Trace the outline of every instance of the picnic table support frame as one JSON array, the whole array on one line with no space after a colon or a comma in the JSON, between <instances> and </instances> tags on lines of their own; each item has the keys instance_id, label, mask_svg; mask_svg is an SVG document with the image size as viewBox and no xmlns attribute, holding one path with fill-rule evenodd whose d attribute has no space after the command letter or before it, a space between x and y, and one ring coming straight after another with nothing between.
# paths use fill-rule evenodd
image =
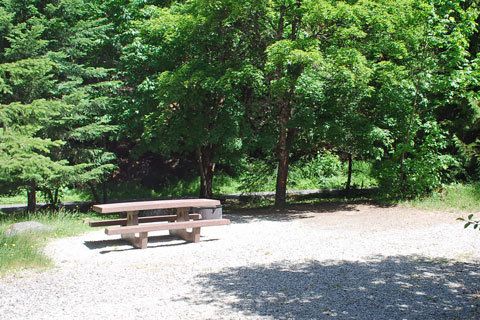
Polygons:
<instances>
[{"instance_id":1,"label":"picnic table support frame","mask_svg":"<svg viewBox=\"0 0 480 320\"><path fill-rule=\"evenodd\" d=\"M191 242L195 242L195 243L200 241L200 232L201 228L192 228L192 231L187 231L187 229L175 230L169 230L170 235L182 238L183 240ZM189 208L178 208L176 209L175 209L177 216L177 222L184 221L188 221L190 220L189 213Z\"/></svg>"},{"instance_id":2,"label":"picnic table support frame","mask_svg":"<svg viewBox=\"0 0 480 320\"><path fill-rule=\"evenodd\" d=\"M131 233L121 234L121 238L126 240L130 242L133 246L137 248L144 249L147 247L147 243L148 233L146 232L140 232L138 237L135 233ZM138 225L138 215L139 211L127 211L126 216L127 220L126 224L127 226L131 226Z\"/></svg>"}]
</instances>

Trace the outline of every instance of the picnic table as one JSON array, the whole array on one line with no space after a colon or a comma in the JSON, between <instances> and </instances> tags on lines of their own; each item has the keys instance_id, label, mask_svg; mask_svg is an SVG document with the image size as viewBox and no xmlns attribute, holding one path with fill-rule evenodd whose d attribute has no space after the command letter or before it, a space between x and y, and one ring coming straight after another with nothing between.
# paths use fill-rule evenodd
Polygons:
<instances>
[{"instance_id":1,"label":"picnic table","mask_svg":"<svg viewBox=\"0 0 480 320\"><path fill-rule=\"evenodd\" d=\"M200 238L200 231L201 227L205 227L230 224L230 220L226 219L217 219L201 220L201 214L189 213L191 208L212 208L220 205L220 201L211 199L181 199L177 200L165 200L133 202L94 205L93 210L99 213L105 214L126 212L126 218L90 222L90 227L107 226L118 226L105 228L106 235L116 235L120 234L122 238L131 242L134 247L144 249L147 247L148 239L148 232L164 230L169 230L170 234L191 242L199 242ZM138 212L148 210L155 210L157 209L173 209L174 214L153 216L140 217Z\"/></svg>"}]
</instances>

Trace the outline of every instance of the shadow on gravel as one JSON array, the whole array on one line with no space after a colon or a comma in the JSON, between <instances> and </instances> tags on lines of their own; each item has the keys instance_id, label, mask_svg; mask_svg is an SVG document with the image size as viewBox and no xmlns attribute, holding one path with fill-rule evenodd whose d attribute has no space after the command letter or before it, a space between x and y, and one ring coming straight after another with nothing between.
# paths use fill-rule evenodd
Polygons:
<instances>
[{"instance_id":1,"label":"shadow on gravel","mask_svg":"<svg viewBox=\"0 0 480 320\"><path fill-rule=\"evenodd\" d=\"M323 202L325 203L303 204L288 205L287 207L281 209L271 208L260 208L238 209L234 209L226 211L228 219L235 223L249 223L260 220L266 221L285 222L301 219L307 219L319 214L336 212L341 211L359 211L356 207L360 202ZM366 202L361 202L363 204Z\"/></svg>"},{"instance_id":2,"label":"shadow on gravel","mask_svg":"<svg viewBox=\"0 0 480 320\"><path fill-rule=\"evenodd\" d=\"M117 252L121 252L133 250L139 250L131 245L127 240L117 239L110 240L84 241L84 245L88 248L93 250L100 249L106 249L99 252L102 254ZM192 242L185 241L173 236L165 235L163 236L152 236L148 238L148 242L147 249L163 247L167 247L180 246L184 245L193 244ZM218 239L201 239L202 242L218 241ZM128 246L125 248L117 248L119 247L123 247Z\"/></svg>"},{"instance_id":3,"label":"shadow on gravel","mask_svg":"<svg viewBox=\"0 0 480 320\"><path fill-rule=\"evenodd\" d=\"M479 263L460 263L409 256L378 258L368 262L312 262L297 264L277 264L227 269L221 272L200 275L199 282L202 292L191 304L214 304L223 309L233 308L247 315L271 317L275 319L329 319L333 317L337 319L480 319L480 296L477 290L480 285Z\"/></svg>"}]
</instances>

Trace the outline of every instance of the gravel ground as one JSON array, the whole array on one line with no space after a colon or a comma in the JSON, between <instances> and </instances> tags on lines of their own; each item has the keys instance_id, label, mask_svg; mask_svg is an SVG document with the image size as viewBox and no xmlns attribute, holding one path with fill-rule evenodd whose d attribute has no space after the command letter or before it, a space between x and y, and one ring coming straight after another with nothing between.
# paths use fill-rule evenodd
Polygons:
<instances>
[{"instance_id":1,"label":"gravel ground","mask_svg":"<svg viewBox=\"0 0 480 320\"><path fill-rule=\"evenodd\" d=\"M78 237L58 240L49 244L45 250L54 259L56 267L46 271L28 271L0 278L0 319L480 319L480 232L463 228L462 223L455 220L459 213L428 212L409 208L376 206L364 204L331 203L319 205L301 205L281 211L263 209L227 212L224 216L232 220L232 225L203 228L201 242L194 244L168 237L165 233L152 233L146 250L133 249L118 237L105 235L102 228Z\"/></svg>"}]
</instances>

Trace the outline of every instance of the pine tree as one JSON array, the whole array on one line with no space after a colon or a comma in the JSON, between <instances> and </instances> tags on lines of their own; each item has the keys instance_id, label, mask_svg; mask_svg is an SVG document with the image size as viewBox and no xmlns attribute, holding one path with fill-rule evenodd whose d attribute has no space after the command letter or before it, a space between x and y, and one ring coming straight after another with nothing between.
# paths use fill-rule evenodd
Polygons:
<instances>
[{"instance_id":1,"label":"pine tree","mask_svg":"<svg viewBox=\"0 0 480 320\"><path fill-rule=\"evenodd\" d=\"M9 192L27 191L29 212L35 210L36 191L43 191L53 205L57 204L59 189L63 186L86 183L93 185L107 178L115 166L111 163L115 156L105 150L106 141L116 130L108 113L115 104L112 97L117 85L112 76L112 70L101 67L102 61L95 54L103 45L109 26L95 7L82 0L45 1L47 2L7 0L0 5L0 90L0 113L2 121L0 132L0 149L2 153L0 160L0 191Z\"/></svg>"}]
</instances>

